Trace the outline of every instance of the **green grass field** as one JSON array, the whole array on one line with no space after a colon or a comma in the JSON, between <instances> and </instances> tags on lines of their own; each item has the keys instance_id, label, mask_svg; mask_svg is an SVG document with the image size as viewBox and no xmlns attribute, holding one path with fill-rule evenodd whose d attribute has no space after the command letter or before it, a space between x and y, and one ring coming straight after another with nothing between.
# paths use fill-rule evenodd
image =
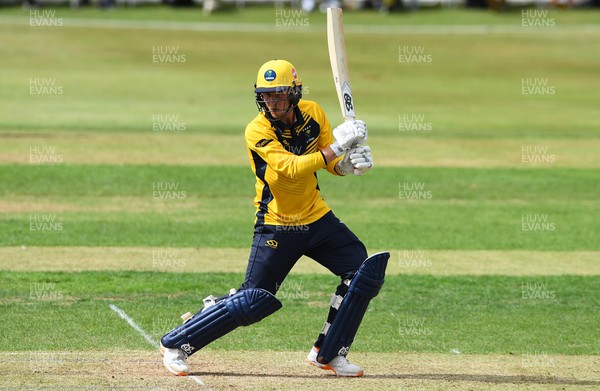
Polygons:
<instances>
[{"instance_id":1,"label":"green grass field","mask_svg":"<svg viewBox=\"0 0 600 391\"><path fill-rule=\"evenodd\" d=\"M321 102L333 124L341 121L331 76L322 14L310 14L305 29L280 28L273 8L251 7L204 16L199 9L182 10L163 7L120 8L113 12L58 8L53 17L63 20L60 27L33 27L28 10L0 9L1 58L0 123L0 390L85 389L272 389L419 390L596 389L600 384L600 314L600 171L600 118L596 115L600 92L595 83L600 65L600 12L591 10L553 10L538 17L554 19L554 28L523 28L520 11L497 13L450 9L383 15L365 12L346 13L346 42L358 115L368 123L376 168L364 177L340 178L318 173L324 199L372 252L386 250L392 253L384 290L372 303L349 357L366 368L364 379L335 379L305 364L304 357L321 328L337 278L303 258L278 293L284 309L258 324L230 333L190 359L199 382L168 376L151 344L108 306L122 308L154 341L180 322L179 314L199 309L204 296L219 295L242 282L252 236L254 184L243 140L243 129L256 112L252 90L257 68L269 58L287 58L297 66L305 87L305 98ZM153 52L157 47L177 51L177 62L155 62ZM401 53L421 50L428 60L405 63ZM550 88L524 94L532 82ZM412 125L426 125L427 131L406 131ZM167 194L156 192L163 185L175 190Z\"/></svg>"}]
</instances>

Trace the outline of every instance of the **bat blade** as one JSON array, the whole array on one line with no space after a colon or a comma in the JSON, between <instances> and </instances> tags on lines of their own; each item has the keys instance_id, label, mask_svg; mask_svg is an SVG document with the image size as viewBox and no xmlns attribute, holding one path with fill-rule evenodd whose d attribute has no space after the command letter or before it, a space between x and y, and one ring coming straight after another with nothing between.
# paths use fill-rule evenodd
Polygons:
<instances>
[{"instance_id":1,"label":"bat blade","mask_svg":"<svg viewBox=\"0 0 600 391\"><path fill-rule=\"evenodd\" d=\"M327 31L329 55L334 81L343 118L347 121L355 119L354 102L350 82L345 42L343 26L343 16L341 8L327 8Z\"/></svg>"}]
</instances>

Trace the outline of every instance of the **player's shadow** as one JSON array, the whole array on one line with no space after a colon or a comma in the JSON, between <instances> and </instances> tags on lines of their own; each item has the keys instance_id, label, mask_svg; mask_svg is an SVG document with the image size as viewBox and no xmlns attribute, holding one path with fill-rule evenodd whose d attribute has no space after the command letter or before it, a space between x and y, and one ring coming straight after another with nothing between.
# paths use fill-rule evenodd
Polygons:
<instances>
[{"instance_id":1,"label":"player's shadow","mask_svg":"<svg viewBox=\"0 0 600 391\"><path fill-rule=\"evenodd\" d=\"M520 384L561 385L584 386L600 386L600 381L558 377L544 376L511 375L465 374L438 374L419 373L415 374L396 374L374 375L365 375L362 379L387 379L410 380L426 380L439 381L462 382L478 382L500 384ZM281 378L314 379L324 375L279 374L261 373L216 372L197 372L191 374L196 376L237 377ZM326 374L327 377L335 378L334 374Z\"/></svg>"}]
</instances>

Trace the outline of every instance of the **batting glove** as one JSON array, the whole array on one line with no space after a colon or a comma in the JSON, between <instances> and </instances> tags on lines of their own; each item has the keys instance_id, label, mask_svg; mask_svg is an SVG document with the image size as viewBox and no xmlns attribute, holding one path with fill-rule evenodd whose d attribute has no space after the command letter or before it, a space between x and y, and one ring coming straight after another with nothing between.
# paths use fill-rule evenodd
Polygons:
<instances>
[{"instance_id":1,"label":"batting glove","mask_svg":"<svg viewBox=\"0 0 600 391\"><path fill-rule=\"evenodd\" d=\"M366 139L366 126L361 120L357 126L357 121L347 121L333 129L333 134L336 141L330 146L333 151L338 157L342 155L351 148L351 147L358 139Z\"/></svg>"},{"instance_id":2,"label":"batting glove","mask_svg":"<svg viewBox=\"0 0 600 391\"><path fill-rule=\"evenodd\" d=\"M352 147L360 146L361 145L365 145L368 137L367 130L367 126L365 122L361 120L355 120L354 123L356 127L358 132L358 136L354 143Z\"/></svg>"},{"instance_id":3,"label":"batting glove","mask_svg":"<svg viewBox=\"0 0 600 391\"><path fill-rule=\"evenodd\" d=\"M374 167L374 163L370 148L370 147L366 145L356 149L356 153L352 154L351 159L352 164L354 168L354 175L362 175ZM358 154L360 156L354 156Z\"/></svg>"},{"instance_id":4,"label":"batting glove","mask_svg":"<svg viewBox=\"0 0 600 391\"><path fill-rule=\"evenodd\" d=\"M351 149L347 152L342 160L338 162L339 171L344 175L352 174L357 175L362 175L373 167L373 161L369 146L363 146Z\"/></svg>"}]
</instances>

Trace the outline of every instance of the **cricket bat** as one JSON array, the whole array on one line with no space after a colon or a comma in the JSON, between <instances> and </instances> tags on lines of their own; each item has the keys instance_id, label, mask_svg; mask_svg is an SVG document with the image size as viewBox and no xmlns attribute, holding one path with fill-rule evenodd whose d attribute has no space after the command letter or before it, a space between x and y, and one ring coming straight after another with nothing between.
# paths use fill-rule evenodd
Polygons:
<instances>
[{"instance_id":1,"label":"cricket bat","mask_svg":"<svg viewBox=\"0 0 600 391\"><path fill-rule=\"evenodd\" d=\"M354 110L354 103L351 89L350 82L343 26L343 16L341 8L327 8L327 27L328 47L330 60L334 81L343 118L347 121L354 120L356 116Z\"/></svg>"}]
</instances>

